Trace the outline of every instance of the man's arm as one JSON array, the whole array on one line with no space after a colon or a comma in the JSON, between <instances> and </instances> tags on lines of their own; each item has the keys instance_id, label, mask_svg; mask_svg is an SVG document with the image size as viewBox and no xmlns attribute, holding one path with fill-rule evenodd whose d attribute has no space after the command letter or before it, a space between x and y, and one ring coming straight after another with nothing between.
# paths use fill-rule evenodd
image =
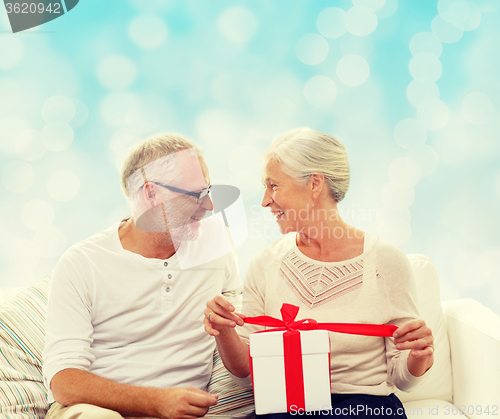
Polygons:
<instances>
[{"instance_id":1,"label":"man's arm","mask_svg":"<svg viewBox=\"0 0 500 419\"><path fill-rule=\"evenodd\" d=\"M204 416L207 412L209 407L217 404L217 396L193 387L183 387L166 389L130 386L114 382L85 371L69 368L59 372L52 378L50 386L56 401L66 406L70 406L82 403L91 404L116 411L125 416L144 416L173 419L188 419Z\"/></svg>"}]
</instances>

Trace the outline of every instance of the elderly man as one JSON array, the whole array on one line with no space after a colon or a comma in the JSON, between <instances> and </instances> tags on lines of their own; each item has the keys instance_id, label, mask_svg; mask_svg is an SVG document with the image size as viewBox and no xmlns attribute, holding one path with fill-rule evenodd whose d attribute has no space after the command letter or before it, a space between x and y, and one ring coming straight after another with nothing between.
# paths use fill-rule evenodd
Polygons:
<instances>
[{"instance_id":1,"label":"elderly man","mask_svg":"<svg viewBox=\"0 0 500 419\"><path fill-rule=\"evenodd\" d=\"M204 219L206 212L213 210L208 169L199 149L190 141L178 135L167 134L150 138L132 149L124 163L121 176L122 186L131 204L133 216L126 218L112 227L73 246L62 256L55 269L48 305L44 359L44 378L53 402L48 413L48 419L144 416L163 418L189 418L203 416L217 401L217 397L204 391L211 376L214 342L203 330L203 313L206 301L216 294L235 295L240 292L241 283L233 254L224 251L207 256L206 242L223 244L227 233L217 235L225 230L214 216Z\"/></svg>"}]
</instances>

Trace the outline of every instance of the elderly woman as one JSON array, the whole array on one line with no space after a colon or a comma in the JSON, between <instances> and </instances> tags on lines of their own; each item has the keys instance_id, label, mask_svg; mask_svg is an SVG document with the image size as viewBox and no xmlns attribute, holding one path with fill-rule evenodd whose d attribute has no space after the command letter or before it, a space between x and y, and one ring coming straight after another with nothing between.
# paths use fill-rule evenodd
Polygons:
<instances>
[{"instance_id":1,"label":"elderly woman","mask_svg":"<svg viewBox=\"0 0 500 419\"><path fill-rule=\"evenodd\" d=\"M294 232L281 238L257 255L253 260L245 277L242 314L236 313L234 307L220 295L208 301L204 321L206 331L215 337L224 364L235 377L245 378L250 374L247 343L249 334L263 327L246 325L242 328L244 316L267 315L280 318L280 308L284 302L300 306L299 318L313 318L319 322L332 322L390 324L399 326L393 338L371 337L335 333L331 335L331 373L332 413L335 408L354 407L358 417L363 416L356 407L362 405L366 413L378 407L391 408L392 416L405 418L401 403L394 394L395 386L404 391L413 388L433 363L433 341L432 332L419 317L416 305L416 289L410 264L403 252L379 238L349 225L341 219L337 205L344 197L349 185L349 167L344 146L330 135L307 128L301 128L287 132L276 138L265 154L263 165L263 179L265 190L262 206L270 210L283 234ZM273 415L281 417L289 414Z\"/></svg>"}]
</instances>

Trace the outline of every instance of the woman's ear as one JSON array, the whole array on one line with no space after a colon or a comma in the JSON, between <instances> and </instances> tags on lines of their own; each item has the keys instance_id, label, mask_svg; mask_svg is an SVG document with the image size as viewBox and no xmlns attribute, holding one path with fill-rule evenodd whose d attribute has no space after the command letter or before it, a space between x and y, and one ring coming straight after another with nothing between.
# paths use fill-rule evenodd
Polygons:
<instances>
[{"instance_id":1,"label":"woman's ear","mask_svg":"<svg viewBox=\"0 0 500 419\"><path fill-rule=\"evenodd\" d=\"M312 195L312 199L315 200L318 198L322 191L324 186L324 175L321 173L314 173L310 176L309 181Z\"/></svg>"},{"instance_id":2,"label":"woman's ear","mask_svg":"<svg viewBox=\"0 0 500 419\"><path fill-rule=\"evenodd\" d=\"M146 202L149 202L152 207L154 207L157 205L156 194L156 185L152 182L146 182L143 188L143 197Z\"/></svg>"}]
</instances>

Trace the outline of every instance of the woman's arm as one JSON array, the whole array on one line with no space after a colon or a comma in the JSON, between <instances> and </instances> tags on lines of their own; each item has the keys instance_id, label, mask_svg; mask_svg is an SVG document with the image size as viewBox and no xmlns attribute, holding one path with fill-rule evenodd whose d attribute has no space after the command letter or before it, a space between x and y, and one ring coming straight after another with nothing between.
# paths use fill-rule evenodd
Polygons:
<instances>
[{"instance_id":1,"label":"woman's arm","mask_svg":"<svg viewBox=\"0 0 500 419\"><path fill-rule=\"evenodd\" d=\"M250 374L248 346L239 336L235 329L236 325L243 326L243 321L244 315L235 312L234 306L226 299L219 295L207 302L207 307L205 313L204 324L206 332L215 337L219 353L223 362L226 367L234 376L242 378L246 377Z\"/></svg>"}]
</instances>

